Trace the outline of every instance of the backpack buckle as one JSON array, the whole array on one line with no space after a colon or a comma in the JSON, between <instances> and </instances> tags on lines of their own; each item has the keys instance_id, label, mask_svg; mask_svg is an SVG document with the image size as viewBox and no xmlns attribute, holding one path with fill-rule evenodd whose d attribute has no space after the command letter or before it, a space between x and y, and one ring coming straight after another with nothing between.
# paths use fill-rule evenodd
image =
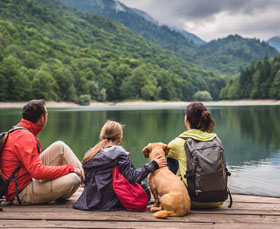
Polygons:
<instances>
[{"instance_id":1,"label":"backpack buckle","mask_svg":"<svg viewBox=\"0 0 280 229\"><path fill-rule=\"evenodd\" d=\"M231 176L231 171L230 173L226 167L226 174L227 176Z\"/></svg>"},{"instance_id":2,"label":"backpack buckle","mask_svg":"<svg viewBox=\"0 0 280 229\"><path fill-rule=\"evenodd\" d=\"M195 191L195 195L198 196L200 192L201 193L203 191L196 189Z\"/></svg>"},{"instance_id":3,"label":"backpack buckle","mask_svg":"<svg viewBox=\"0 0 280 229\"><path fill-rule=\"evenodd\" d=\"M195 176L195 171L193 170L189 170L185 172L187 173L183 176L186 178L190 178L189 177Z\"/></svg>"}]
</instances>

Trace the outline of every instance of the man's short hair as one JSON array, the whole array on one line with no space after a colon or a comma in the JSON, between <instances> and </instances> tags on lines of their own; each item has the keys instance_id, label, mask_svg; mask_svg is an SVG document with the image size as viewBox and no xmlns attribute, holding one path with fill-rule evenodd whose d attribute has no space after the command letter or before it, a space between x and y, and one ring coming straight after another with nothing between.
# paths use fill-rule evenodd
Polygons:
<instances>
[{"instance_id":1,"label":"man's short hair","mask_svg":"<svg viewBox=\"0 0 280 229\"><path fill-rule=\"evenodd\" d=\"M40 118L44 115L45 117L46 113L46 109L45 107L46 105L45 100L41 99L42 100L32 100L29 102L23 107L22 114L23 119L27 120L33 123L36 123L39 119Z\"/></svg>"}]
</instances>

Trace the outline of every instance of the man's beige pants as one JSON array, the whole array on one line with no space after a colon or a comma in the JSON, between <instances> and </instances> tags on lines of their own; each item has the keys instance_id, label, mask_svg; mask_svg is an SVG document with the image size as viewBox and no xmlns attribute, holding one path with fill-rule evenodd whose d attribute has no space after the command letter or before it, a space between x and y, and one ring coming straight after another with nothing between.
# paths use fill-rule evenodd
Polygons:
<instances>
[{"instance_id":1,"label":"man's beige pants","mask_svg":"<svg viewBox=\"0 0 280 229\"><path fill-rule=\"evenodd\" d=\"M59 199L66 199L72 196L73 193L77 190L81 183L81 179L76 173L70 173L66 175L53 180L38 180L34 179L20 192L19 196L22 204L38 204L47 203ZM44 165L49 166L57 166L71 164L75 167L83 170L82 166L79 160L69 147L65 143L61 141L57 141L48 147L45 151L40 154L41 158ZM17 201L13 201L13 203L18 204Z\"/></svg>"}]
</instances>

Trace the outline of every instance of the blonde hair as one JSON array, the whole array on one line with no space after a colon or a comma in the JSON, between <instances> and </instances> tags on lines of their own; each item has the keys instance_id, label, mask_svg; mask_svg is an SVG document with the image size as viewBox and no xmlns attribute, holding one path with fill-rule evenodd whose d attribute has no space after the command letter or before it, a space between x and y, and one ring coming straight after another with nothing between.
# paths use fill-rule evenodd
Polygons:
<instances>
[{"instance_id":1,"label":"blonde hair","mask_svg":"<svg viewBox=\"0 0 280 229\"><path fill-rule=\"evenodd\" d=\"M107 121L103 126L100 133L100 137L101 141L97 144L95 146L88 154L86 154L82 161L83 165L85 163L94 157L109 141L114 141L121 138L123 134L123 125L117 122L109 120L107 120Z\"/></svg>"}]
</instances>

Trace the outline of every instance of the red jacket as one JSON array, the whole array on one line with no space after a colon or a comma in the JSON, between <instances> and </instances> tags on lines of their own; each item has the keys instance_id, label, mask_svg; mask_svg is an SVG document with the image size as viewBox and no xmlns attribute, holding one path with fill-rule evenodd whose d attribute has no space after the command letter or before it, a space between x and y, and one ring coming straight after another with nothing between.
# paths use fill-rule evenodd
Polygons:
<instances>
[{"instance_id":1,"label":"red jacket","mask_svg":"<svg viewBox=\"0 0 280 229\"><path fill-rule=\"evenodd\" d=\"M37 150L37 142L38 142L41 150L41 145L39 140L36 136L42 129L42 128L29 121L23 119L16 125L27 128L29 130L21 129L10 133L2 153L2 156L0 162L0 168L5 179L7 179L22 162L23 166L18 173L18 190L24 189L30 182L32 177L39 180L51 180L65 175L74 171L74 167L72 165L54 166L44 166L41 160L40 155ZM13 199L16 195L15 183L14 180L10 184L6 195L6 199L9 200Z\"/></svg>"}]
</instances>

